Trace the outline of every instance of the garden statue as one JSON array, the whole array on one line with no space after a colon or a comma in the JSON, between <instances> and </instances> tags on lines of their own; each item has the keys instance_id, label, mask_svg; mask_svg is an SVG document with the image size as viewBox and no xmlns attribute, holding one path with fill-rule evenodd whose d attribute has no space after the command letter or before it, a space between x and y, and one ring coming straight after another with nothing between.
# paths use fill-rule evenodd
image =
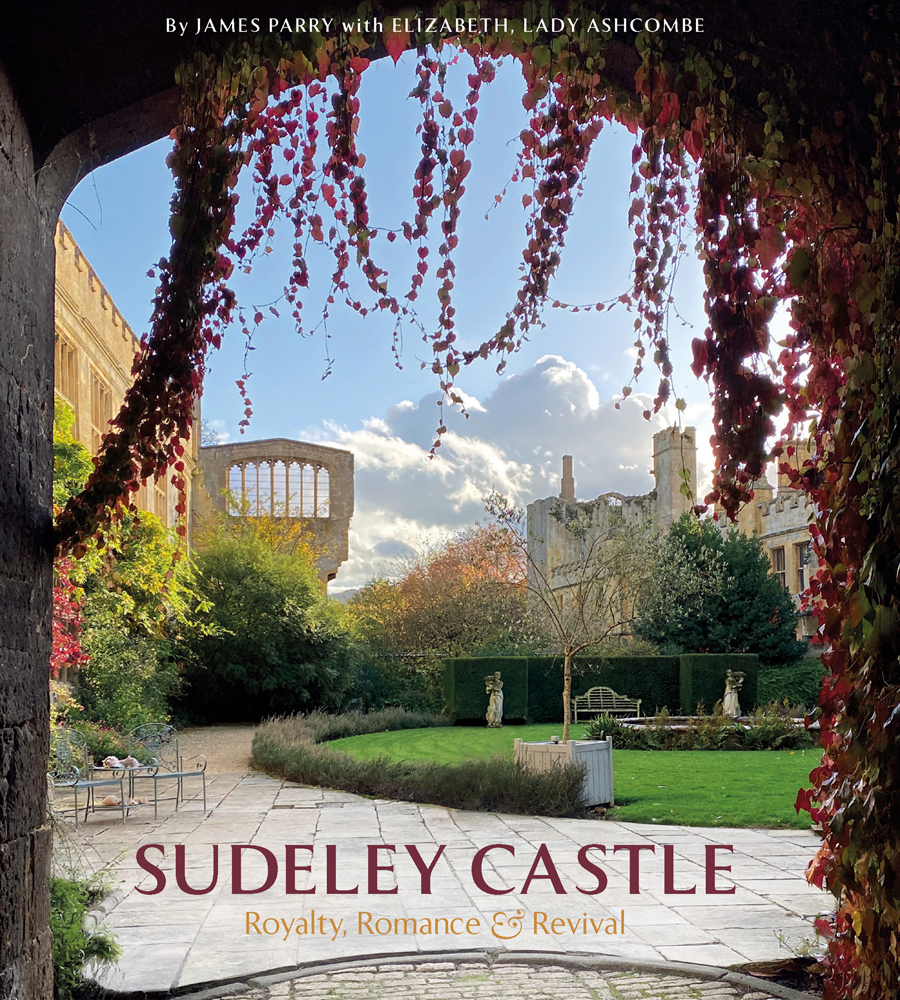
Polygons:
<instances>
[{"instance_id":1,"label":"garden statue","mask_svg":"<svg viewBox=\"0 0 900 1000\"><path fill-rule=\"evenodd\" d=\"M488 728L500 728L502 724L504 695L502 690L503 684L499 671L485 677L486 693L490 695L489 705L486 714Z\"/></svg>"},{"instance_id":2,"label":"garden statue","mask_svg":"<svg viewBox=\"0 0 900 1000\"><path fill-rule=\"evenodd\" d=\"M726 686L723 701L723 714L729 718L740 718L741 712L738 697L738 693L741 688L745 676L743 672L734 672L728 668L726 675Z\"/></svg>"}]
</instances>

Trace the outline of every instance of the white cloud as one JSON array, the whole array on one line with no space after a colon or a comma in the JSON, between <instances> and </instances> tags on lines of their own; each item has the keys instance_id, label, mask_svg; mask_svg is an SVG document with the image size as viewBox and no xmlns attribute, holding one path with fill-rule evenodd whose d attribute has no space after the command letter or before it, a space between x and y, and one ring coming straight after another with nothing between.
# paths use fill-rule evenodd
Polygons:
<instances>
[{"instance_id":1,"label":"white cloud","mask_svg":"<svg viewBox=\"0 0 900 1000\"><path fill-rule=\"evenodd\" d=\"M482 401L467 396L468 419L444 406L447 429L433 458L429 454L439 414L437 393L428 394L417 403L404 400L355 429L330 424L304 430L300 437L352 450L355 457L355 512L351 528L350 559L342 568L334 588L357 587L375 575L392 574L398 557L446 534L485 520L482 498L495 489L522 506L535 499L558 494L562 454L573 454L577 495L586 500L608 491L642 495L652 489L652 434L671 421L658 414L648 421L642 417L650 398L637 393L615 405L615 399L602 399L585 371L561 357L548 354L521 375L507 377ZM701 426L700 443L708 436L701 427L708 424L708 407L696 406L686 415Z\"/></svg>"},{"instance_id":2,"label":"white cloud","mask_svg":"<svg viewBox=\"0 0 900 1000\"><path fill-rule=\"evenodd\" d=\"M208 420L204 418L201 424L202 432L210 437L215 439L215 443L222 444L227 443L231 437L225 421L221 419L214 419Z\"/></svg>"}]
</instances>

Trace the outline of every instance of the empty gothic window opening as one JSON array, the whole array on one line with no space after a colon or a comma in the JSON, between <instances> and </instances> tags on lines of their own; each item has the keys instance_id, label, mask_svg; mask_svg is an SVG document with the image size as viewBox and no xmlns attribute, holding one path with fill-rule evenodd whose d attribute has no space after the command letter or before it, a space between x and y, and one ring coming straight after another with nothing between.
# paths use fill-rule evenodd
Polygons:
<instances>
[{"instance_id":1,"label":"empty gothic window opening","mask_svg":"<svg viewBox=\"0 0 900 1000\"><path fill-rule=\"evenodd\" d=\"M317 466L316 471L317 497L314 517L325 518L329 517L330 509L330 483L328 470L322 466Z\"/></svg>"},{"instance_id":2,"label":"empty gothic window opening","mask_svg":"<svg viewBox=\"0 0 900 1000\"><path fill-rule=\"evenodd\" d=\"M228 495L229 513L235 515L240 513L240 505L244 491L244 469L243 465L238 464L230 467L228 471L228 481L227 485Z\"/></svg>"},{"instance_id":3,"label":"empty gothic window opening","mask_svg":"<svg viewBox=\"0 0 900 1000\"><path fill-rule=\"evenodd\" d=\"M272 464L272 515L276 517L283 517L288 516L288 488L287 467L285 463L280 460Z\"/></svg>"},{"instance_id":4,"label":"empty gothic window opening","mask_svg":"<svg viewBox=\"0 0 900 1000\"><path fill-rule=\"evenodd\" d=\"M261 462L256 465L257 473L257 482L256 501L253 508L256 516L264 516L272 513L274 486L273 480L274 470L273 464L269 462Z\"/></svg>"},{"instance_id":5,"label":"empty gothic window opening","mask_svg":"<svg viewBox=\"0 0 900 1000\"><path fill-rule=\"evenodd\" d=\"M292 462L288 469L288 476L289 516L294 517L302 516L302 497L303 489L302 466L297 462Z\"/></svg>"},{"instance_id":6,"label":"empty gothic window opening","mask_svg":"<svg viewBox=\"0 0 900 1000\"><path fill-rule=\"evenodd\" d=\"M237 463L229 467L227 477L227 488L229 496L229 512L234 515L247 514L254 516L270 515L276 517L328 518L330 514L330 476L327 467L312 463L278 460L270 461Z\"/></svg>"}]
</instances>

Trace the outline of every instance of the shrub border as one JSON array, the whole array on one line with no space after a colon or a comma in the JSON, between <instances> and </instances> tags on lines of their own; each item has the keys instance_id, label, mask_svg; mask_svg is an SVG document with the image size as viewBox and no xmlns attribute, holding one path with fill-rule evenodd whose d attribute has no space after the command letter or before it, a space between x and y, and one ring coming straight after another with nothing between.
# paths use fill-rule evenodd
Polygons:
<instances>
[{"instance_id":1,"label":"shrub border","mask_svg":"<svg viewBox=\"0 0 900 1000\"><path fill-rule=\"evenodd\" d=\"M428 762L393 761L385 756L364 762L320 744L328 720L340 720L341 716L327 716L321 712L306 725L307 715L268 720L255 732L252 745L252 762L267 773L298 783L342 790L365 796L478 811L559 817L578 815L585 809L580 798L584 775L584 765L564 764L544 773L529 771L503 756L445 766ZM400 724L368 730L372 732L394 731L411 727ZM394 722L402 721L401 710L390 710ZM339 733L339 723L332 728ZM386 713L370 713L375 717Z\"/></svg>"}]
</instances>

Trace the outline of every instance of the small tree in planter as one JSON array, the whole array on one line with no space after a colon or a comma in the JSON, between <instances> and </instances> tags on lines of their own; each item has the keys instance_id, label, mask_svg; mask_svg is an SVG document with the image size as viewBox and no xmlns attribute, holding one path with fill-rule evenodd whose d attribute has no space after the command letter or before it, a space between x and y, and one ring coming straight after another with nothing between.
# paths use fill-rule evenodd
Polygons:
<instances>
[{"instance_id":1,"label":"small tree in planter","mask_svg":"<svg viewBox=\"0 0 900 1000\"><path fill-rule=\"evenodd\" d=\"M563 742L569 741L573 661L577 655L602 643L630 636L640 596L649 581L655 533L621 524L599 532L582 509L561 501L553 515L578 542L579 558L557 570L552 581L529 549L527 531L525 511L515 507L503 496L493 492L485 501L486 510L513 541L527 567L527 592L535 610L544 620L546 632L552 637L563 659Z\"/></svg>"}]
</instances>

